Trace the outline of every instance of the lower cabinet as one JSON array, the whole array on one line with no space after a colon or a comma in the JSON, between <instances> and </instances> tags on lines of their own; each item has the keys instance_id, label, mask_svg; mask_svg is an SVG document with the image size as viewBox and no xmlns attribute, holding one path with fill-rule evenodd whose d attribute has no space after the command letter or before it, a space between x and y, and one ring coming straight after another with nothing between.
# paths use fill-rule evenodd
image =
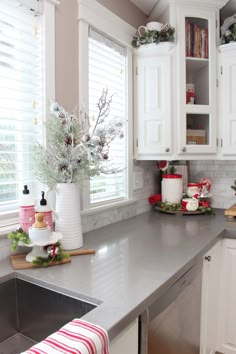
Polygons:
<instances>
[{"instance_id":1,"label":"lower cabinet","mask_svg":"<svg viewBox=\"0 0 236 354\"><path fill-rule=\"evenodd\" d=\"M138 319L137 319L132 323L122 332L111 342L110 347L110 354L138 354Z\"/></svg>"},{"instance_id":2,"label":"lower cabinet","mask_svg":"<svg viewBox=\"0 0 236 354\"><path fill-rule=\"evenodd\" d=\"M236 239L224 239L216 244L204 257L203 270L202 295L201 326L201 347L200 354L214 354L217 352L227 354L236 354Z\"/></svg>"},{"instance_id":3,"label":"lower cabinet","mask_svg":"<svg viewBox=\"0 0 236 354\"><path fill-rule=\"evenodd\" d=\"M226 354L236 354L236 239L224 239L222 245L221 268L221 273L219 295L219 306L218 329L218 343L217 350Z\"/></svg>"},{"instance_id":4,"label":"lower cabinet","mask_svg":"<svg viewBox=\"0 0 236 354\"><path fill-rule=\"evenodd\" d=\"M201 333L200 354L211 354L215 353L216 344L217 340L217 323L218 315L217 311L218 307L218 297L219 279L220 267L221 245L221 241L219 241L214 247L208 251L203 258L202 290L202 297L201 320Z\"/></svg>"}]
</instances>

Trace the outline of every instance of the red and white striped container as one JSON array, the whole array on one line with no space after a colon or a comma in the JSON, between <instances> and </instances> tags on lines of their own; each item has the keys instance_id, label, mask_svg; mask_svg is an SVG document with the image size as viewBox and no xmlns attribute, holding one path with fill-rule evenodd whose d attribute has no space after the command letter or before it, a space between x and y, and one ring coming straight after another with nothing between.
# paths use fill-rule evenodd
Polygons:
<instances>
[{"instance_id":1,"label":"red and white striped container","mask_svg":"<svg viewBox=\"0 0 236 354\"><path fill-rule=\"evenodd\" d=\"M180 203L183 195L183 191L182 176L181 174L164 174L162 177L161 190L162 188L162 200L163 202L176 203Z\"/></svg>"}]
</instances>

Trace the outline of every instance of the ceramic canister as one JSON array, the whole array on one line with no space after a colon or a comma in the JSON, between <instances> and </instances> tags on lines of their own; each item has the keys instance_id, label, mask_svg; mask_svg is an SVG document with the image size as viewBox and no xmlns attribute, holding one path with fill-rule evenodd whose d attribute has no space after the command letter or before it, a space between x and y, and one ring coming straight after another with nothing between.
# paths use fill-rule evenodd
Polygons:
<instances>
[{"instance_id":1,"label":"ceramic canister","mask_svg":"<svg viewBox=\"0 0 236 354\"><path fill-rule=\"evenodd\" d=\"M197 199L191 198L186 198L182 200L182 209L188 211L196 211L198 209L199 205L199 201Z\"/></svg>"},{"instance_id":2,"label":"ceramic canister","mask_svg":"<svg viewBox=\"0 0 236 354\"><path fill-rule=\"evenodd\" d=\"M161 190L162 188L162 200L163 202L176 203L180 203L182 198L183 192L182 175L178 174L164 174L162 177Z\"/></svg>"},{"instance_id":3,"label":"ceramic canister","mask_svg":"<svg viewBox=\"0 0 236 354\"><path fill-rule=\"evenodd\" d=\"M199 189L200 185L199 183L188 183L187 194L190 198L199 193Z\"/></svg>"}]
</instances>

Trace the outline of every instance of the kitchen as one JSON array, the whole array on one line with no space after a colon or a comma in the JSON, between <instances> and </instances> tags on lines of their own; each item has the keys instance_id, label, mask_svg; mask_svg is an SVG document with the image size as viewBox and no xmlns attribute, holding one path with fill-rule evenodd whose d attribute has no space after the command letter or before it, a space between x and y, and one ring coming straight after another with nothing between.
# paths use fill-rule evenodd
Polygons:
<instances>
[{"instance_id":1,"label":"kitchen","mask_svg":"<svg viewBox=\"0 0 236 354\"><path fill-rule=\"evenodd\" d=\"M161 223L155 224L155 218L160 219L160 215L157 213L152 216L140 215L140 222L137 218L137 226L148 224L152 228L163 228L163 233L159 237L164 239L163 243L174 242L179 243L179 253L163 253L167 257L176 257L177 263L168 271L168 265L163 263L167 276L164 269L153 283L145 279L145 272L154 278L155 269L161 266L155 259L154 253L150 258L150 264L143 262L148 256L148 252L143 256L137 244L137 253L134 260L129 266L133 267L137 262L138 253L140 258L140 267L137 266L142 282L131 294L135 301L129 306L129 300L126 299L128 288L121 287L121 293L115 286L111 293L112 298L116 291L122 299L122 305L114 300L114 305L110 299L105 301L104 294L97 283L99 276L91 273L90 284L87 284L88 279L80 280L88 285L72 285L66 274L68 265L54 269L47 273L39 270L19 272L20 276L27 279L27 272L29 278L37 279L35 283L39 284L40 277L43 283L57 283L59 287L98 299L110 304L109 312L110 314L112 306L115 314L109 321L109 314L104 315L106 310L98 307L96 311L101 312L99 324L108 329L111 341L152 303L155 298L159 298L161 285L170 286L188 270L192 264L193 258L203 256L204 251L208 251L225 227L223 214L214 216L192 216L191 219L178 220L179 228L185 228L190 231L177 240L182 231L177 231L176 240L165 239L163 235L173 234L173 216L163 215ZM155 161L164 158L172 160L186 159L190 160L190 180L195 181L207 175L212 181L213 207L225 209L234 203L234 197L230 187L234 179L234 158L233 149L230 155L221 151L217 155L211 152L204 155L200 145L200 153L192 152L188 156L176 158L175 154L160 155L152 158L148 157L132 162L135 176L141 176L141 185L133 193L133 199L117 206L113 205L108 209L104 208L82 212L82 225L83 233L93 231L85 239L85 246L100 249L110 243L114 253L107 251L114 255L120 264L122 260L121 254L126 252L123 268L116 270L121 275L110 273L120 283L127 275L127 282L135 278L138 284L138 274L132 270L130 275L126 274L125 264L129 264L128 256L131 250L134 233L126 239L126 224L128 229L135 228L131 221L125 221L119 225L120 231L116 231L118 236L123 231L125 235L119 238L113 228L112 223L132 217L150 210L147 197L157 192L158 174ZM84 37L82 26L78 34L77 1L70 2L62 1L55 9L56 30L55 77L56 99L68 109L75 107L78 100L79 92L83 92L84 83L81 77L84 73L83 51L78 50L78 44ZM139 25L147 23L147 16L128 2L123 1L118 4L108 0L104 5L134 27L134 34ZM10 253L8 240L3 237L0 241L1 248L0 257L5 260ZM113 32L117 41L117 26L113 26L105 21L103 26L107 25L108 29L102 32L112 36ZM225 18L234 14L234 5L231 1L221 14ZM145 242L151 246L152 233L144 225L143 234L148 235L147 240L140 241L145 249ZM76 264L83 269L90 269L89 259L76 259ZM103 263L102 259L109 260L109 256L104 252L95 263L99 263L101 268L107 266L109 270L109 263ZM200 233L199 245L186 243L189 238ZM8 265L1 275L12 274L12 269ZM81 1L79 16L86 7L86 2ZM184 244L186 248L190 247L184 256L181 252ZM153 249L160 250L163 246L158 243ZM114 240L108 238L109 233L114 233ZM173 144L173 150L177 151L176 140ZM107 229L100 230L98 229L108 224ZM172 132L177 131L179 127L172 127ZM92 311L87 318L93 320ZM132 316L127 318L128 313L134 311ZM208 231L209 235L204 239L204 233ZM117 306L121 308L122 312L116 311ZM120 37L118 41L124 43L124 39ZM149 20L162 20L156 17ZM206 225L210 223L212 230ZM79 42L78 36L83 37ZM147 11L153 10L151 6ZM179 40L177 32L175 37ZM78 63L83 66L78 68ZM220 149L220 145L214 149ZM153 269L150 268L153 261ZM3 264L7 264L6 259ZM106 12L106 16L110 13ZM209 141L213 142L213 138ZM142 302L146 299L146 303Z\"/></svg>"}]
</instances>

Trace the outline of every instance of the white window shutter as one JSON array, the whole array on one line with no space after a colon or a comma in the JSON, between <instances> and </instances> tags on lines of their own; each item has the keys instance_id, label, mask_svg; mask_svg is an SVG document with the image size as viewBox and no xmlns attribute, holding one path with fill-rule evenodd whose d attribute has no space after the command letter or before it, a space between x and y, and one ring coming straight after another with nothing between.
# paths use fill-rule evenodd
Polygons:
<instances>
[{"instance_id":1,"label":"white window shutter","mask_svg":"<svg viewBox=\"0 0 236 354\"><path fill-rule=\"evenodd\" d=\"M90 28L89 35L89 116L97 117L97 104L103 90L108 90L108 95L113 96L110 110L109 119L113 119L117 117L123 118L125 134L124 139L115 139L112 143L110 149L110 157L114 166L123 170L116 174L96 176L90 180L90 203L93 204L119 200L127 198L128 189L127 186L128 182L127 155L127 96L126 83L127 79L126 68L126 59L127 61L126 49L114 41L107 37Z\"/></svg>"},{"instance_id":2,"label":"white window shutter","mask_svg":"<svg viewBox=\"0 0 236 354\"><path fill-rule=\"evenodd\" d=\"M1 0L0 3L0 212L16 208L19 194L24 184L28 184L31 188L33 186L32 165L32 155L33 145L36 139L42 132L42 84L43 80L42 71L42 56L41 19L39 15L35 16L36 12L24 6L20 1L14 0Z\"/></svg>"}]
</instances>

